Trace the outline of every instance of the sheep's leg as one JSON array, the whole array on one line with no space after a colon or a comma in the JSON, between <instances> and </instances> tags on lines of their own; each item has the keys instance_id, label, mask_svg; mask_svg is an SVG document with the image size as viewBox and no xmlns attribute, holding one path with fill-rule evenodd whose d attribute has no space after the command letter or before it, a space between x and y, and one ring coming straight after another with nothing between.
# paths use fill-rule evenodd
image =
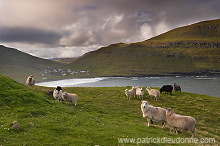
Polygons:
<instances>
[{"instance_id":1,"label":"sheep's leg","mask_svg":"<svg viewBox=\"0 0 220 146\"><path fill-rule=\"evenodd\" d=\"M162 128L164 128L166 124L166 122L162 122Z\"/></svg>"},{"instance_id":2,"label":"sheep's leg","mask_svg":"<svg viewBox=\"0 0 220 146\"><path fill-rule=\"evenodd\" d=\"M173 127L171 125L170 128L170 132L172 132Z\"/></svg>"},{"instance_id":3,"label":"sheep's leg","mask_svg":"<svg viewBox=\"0 0 220 146\"><path fill-rule=\"evenodd\" d=\"M147 117L148 124L148 128L150 125L150 121L152 121L148 118Z\"/></svg>"},{"instance_id":4,"label":"sheep's leg","mask_svg":"<svg viewBox=\"0 0 220 146\"><path fill-rule=\"evenodd\" d=\"M190 132L192 132L192 138L195 138L196 134L195 136L195 129L194 129Z\"/></svg>"},{"instance_id":5,"label":"sheep's leg","mask_svg":"<svg viewBox=\"0 0 220 146\"><path fill-rule=\"evenodd\" d=\"M177 135L178 133L177 127L174 127L174 131Z\"/></svg>"}]
</instances>

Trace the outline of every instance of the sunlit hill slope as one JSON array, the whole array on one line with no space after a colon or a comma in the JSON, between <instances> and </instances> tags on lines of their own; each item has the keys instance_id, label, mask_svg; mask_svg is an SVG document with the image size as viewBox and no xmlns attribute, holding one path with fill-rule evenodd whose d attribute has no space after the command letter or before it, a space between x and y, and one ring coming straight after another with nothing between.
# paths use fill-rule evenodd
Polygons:
<instances>
[{"instance_id":1,"label":"sunlit hill slope","mask_svg":"<svg viewBox=\"0 0 220 146\"><path fill-rule=\"evenodd\" d=\"M110 45L88 53L84 55L80 58L73 62L64 67L76 70L86 70L90 71L90 75L95 76L137 76L160 75L194 74L202 75L207 74L218 74L220 70L220 19L217 19L198 23L174 29L165 33L145 41L129 44L119 43Z\"/></svg>"}]
</instances>

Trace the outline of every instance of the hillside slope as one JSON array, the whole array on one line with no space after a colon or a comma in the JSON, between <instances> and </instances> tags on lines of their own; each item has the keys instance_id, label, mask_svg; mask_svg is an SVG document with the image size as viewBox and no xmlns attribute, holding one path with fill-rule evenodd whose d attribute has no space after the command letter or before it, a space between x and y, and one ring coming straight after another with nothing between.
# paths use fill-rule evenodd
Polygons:
<instances>
[{"instance_id":1,"label":"hillside slope","mask_svg":"<svg viewBox=\"0 0 220 146\"><path fill-rule=\"evenodd\" d=\"M0 75L0 87L1 91L0 98L0 106L2 107L6 106L14 108L17 107L24 107L28 106L39 107L45 105L45 106L49 106L50 105L49 102L42 96L44 95L39 92L35 92L35 91L30 89L25 85L21 84L10 78Z\"/></svg>"},{"instance_id":2,"label":"hillside slope","mask_svg":"<svg viewBox=\"0 0 220 146\"><path fill-rule=\"evenodd\" d=\"M61 63L56 62L45 59L39 58L20 51L12 48L10 48L0 45L0 74L10 77L20 82L24 83L28 75L32 74L38 80L42 80L41 72L48 68L49 67L58 67L62 65Z\"/></svg>"},{"instance_id":3,"label":"hillside slope","mask_svg":"<svg viewBox=\"0 0 220 146\"><path fill-rule=\"evenodd\" d=\"M95 51L87 53L80 58L64 67L77 70L88 70L90 73L90 75L97 76L137 76L160 75L194 74L198 74L203 75L208 73L209 74L220 70L220 19L216 20L206 21L175 29L145 41L129 44L117 43L119 44L113 44L106 47L103 47Z\"/></svg>"}]
</instances>

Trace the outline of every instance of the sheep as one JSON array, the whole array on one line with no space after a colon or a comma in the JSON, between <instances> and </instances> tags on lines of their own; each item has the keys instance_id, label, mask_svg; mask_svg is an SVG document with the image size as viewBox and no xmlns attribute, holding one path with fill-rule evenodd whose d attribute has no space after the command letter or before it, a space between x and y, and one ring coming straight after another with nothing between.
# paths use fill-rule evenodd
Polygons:
<instances>
[{"instance_id":1,"label":"sheep","mask_svg":"<svg viewBox=\"0 0 220 146\"><path fill-rule=\"evenodd\" d=\"M162 128L164 128L166 123L166 109L159 107L155 107L151 105L150 106L148 101L142 101L141 106L141 110L143 114L143 117L146 117L148 122L148 128L150 125L150 120L151 122L153 121L157 122L162 123Z\"/></svg>"},{"instance_id":2,"label":"sheep","mask_svg":"<svg viewBox=\"0 0 220 146\"><path fill-rule=\"evenodd\" d=\"M62 97L64 101L65 99L67 105L67 102L71 102L75 103L75 107L76 105L76 101L77 103L78 96L75 94L64 92L63 91Z\"/></svg>"},{"instance_id":3,"label":"sheep","mask_svg":"<svg viewBox=\"0 0 220 146\"><path fill-rule=\"evenodd\" d=\"M192 132L192 138L196 137L195 136L195 132L196 122L195 118L194 118L190 116L186 116L175 114L175 112L170 108L169 107L166 111L166 116L167 122L170 127L174 127L174 131L177 135L178 132L177 129L180 129L184 131L188 131Z\"/></svg>"},{"instance_id":4,"label":"sheep","mask_svg":"<svg viewBox=\"0 0 220 146\"><path fill-rule=\"evenodd\" d=\"M175 92L180 91L181 91L181 87L175 83L174 84L174 90Z\"/></svg>"},{"instance_id":5,"label":"sheep","mask_svg":"<svg viewBox=\"0 0 220 146\"><path fill-rule=\"evenodd\" d=\"M160 94L159 90L155 89L150 89L152 88L148 87L145 89L148 91L149 95L155 97L156 98L156 102L160 96Z\"/></svg>"},{"instance_id":6,"label":"sheep","mask_svg":"<svg viewBox=\"0 0 220 146\"><path fill-rule=\"evenodd\" d=\"M26 84L30 86L34 86L35 84L35 78L34 80L33 75L29 75L26 81Z\"/></svg>"},{"instance_id":7,"label":"sheep","mask_svg":"<svg viewBox=\"0 0 220 146\"><path fill-rule=\"evenodd\" d=\"M135 94L136 92L136 96L140 96L138 97L143 99L144 94L144 90L142 88L138 87L137 86L136 90Z\"/></svg>"},{"instance_id":8,"label":"sheep","mask_svg":"<svg viewBox=\"0 0 220 146\"><path fill-rule=\"evenodd\" d=\"M171 96L172 94L173 86L171 85L166 85L162 86L162 88L160 89L160 93L162 93L164 90L167 94L169 91Z\"/></svg>"},{"instance_id":9,"label":"sheep","mask_svg":"<svg viewBox=\"0 0 220 146\"><path fill-rule=\"evenodd\" d=\"M125 89L125 93L128 99L131 99L132 96L135 96L136 91L136 87L132 87L132 89L128 90L129 89Z\"/></svg>"},{"instance_id":10,"label":"sheep","mask_svg":"<svg viewBox=\"0 0 220 146\"><path fill-rule=\"evenodd\" d=\"M62 88L60 86L56 86L58 87L53 91L53 96L57 102L63 101L62 100Z\"/></svg>"}]
</instances>

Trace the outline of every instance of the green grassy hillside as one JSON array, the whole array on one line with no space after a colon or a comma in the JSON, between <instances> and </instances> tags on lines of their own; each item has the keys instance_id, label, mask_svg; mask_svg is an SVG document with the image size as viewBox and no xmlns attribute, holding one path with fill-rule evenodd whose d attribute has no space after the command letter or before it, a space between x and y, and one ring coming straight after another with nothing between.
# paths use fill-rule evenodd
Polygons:
<instances>
[{"instance_id":1,"label":"green grassy hillside","mask_svg":"<svg viewBox=\"0 0 220 146\"><path fill-rule=\"evenodd\" d=\"M188 138L192 135L188 132L179 132L179 134L175 134L169 131L168 125L162 130L160 123L155 123L149 127L147 127L146 119L142 117L140 109L140 99L126 99L124 90L132 87L107 87L93 88L85 87L63 88L64 91L78 94L79 99L76 107L72 104L66 105L65 101L61 103L56 103L54 99L47 92L50 88L36 86L31 89L4 76L0 76L0 86L1 90L0 97L0 145L87 145L128 145L122 142L119 138L143 138ZM219 120L220 115L219 108L220 98L212 97L208 96L183 92L179 92L172 95L162 94L158 102L146 95L144 98L149 101L152 105L166 108L169 107L174 108L176 113L195 117L197 121L196 134L199 141L205 138L211 138L218 146L220 139L220 129ZM17 129L13 129L12 124L15 120L21 126ZM152 142L150 145L159 145ZM170 145L168 142L162 145Z\"/></svg>"},{"instance_id":2,"label":"green grassy hillside","mask_svg":"<svg viewBox=\"0 0 220 146\"><path fill-rule=\"evenodd\" d=\"M209 42L219 42L220 32L220 28L219 23L220 25L220 19L216 19L218 20L213 20L205 21L197 23L182 27L174 29L165 33L150 39L141 43L146 44L144 43L148 44L149 42L160 41L164 42L183 41L195 41L202 42L200 41Z\"/></svg>"},{"instance_id":3,"label":"green grassy hillside","mask_svg":"<svg viewBox=\"0 0 220 146\"><path fill-rule=\"evenodd\" d=\"M184 74L200 74L202 75L220 70L220 23L220 19L216 20L206 21L175 29L168 32L155 37L146 41L129 44L125 44L121 43L117 44L113 44L88 53L83 56L75 61L65 66L65 68L69 68L77 70L86 70L90 71L90 75L97 76L134 76L157 75L171 75L179 73Z\"/></svg>"},{"instance_id":4,"label":"green grassy hillside","mask_svg":"<svg viewBox=\"0 0 220 146\"><path fill-rule=\"evenodd\" d=\"M13 78L22 83L24 83L27 77L31 74L35 77L37 81L42 80L42 76L41 73L46 69L49 67L53 68L54 67L59 67L63 64L57 62L51 61L49 60L36 57L33 56L15 49L6 47L0 45L0 73L3 75Z\"/></svg>"}]
</instances>

